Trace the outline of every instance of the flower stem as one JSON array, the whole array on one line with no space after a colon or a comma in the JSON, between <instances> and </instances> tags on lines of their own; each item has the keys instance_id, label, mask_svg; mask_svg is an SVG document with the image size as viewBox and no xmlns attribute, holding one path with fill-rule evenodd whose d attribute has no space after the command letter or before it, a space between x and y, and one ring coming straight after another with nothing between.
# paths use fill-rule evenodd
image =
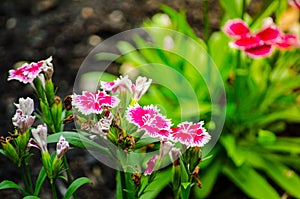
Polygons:
<instances>
[{"instance_id":1,"label":"flower stem","mask_svg":"<svg viewBox=\"0 0 300 199\"><path fill-rule=\"evenodd\" d=\"M27 177L27 178L29 185L29 190L32 195L34 191L33 190L33 185L31 176L30 169L28 164L25 165L25 166Z\"/></svg>"},{"instance_id":2,"label":"flower stem","mask_svg":"<svg viewBox=\"0 0 300 199\"><path fill-rule=\"evenodd\" d=\"M55 185L55 181L53 181L50 183L51 185L53 198L55 199L59 198L57 196L56 186Z\"/></svg>"},{"instance_id":3,"label":"flower stem","mask_svg":"<svg viewBox=\"0 0 300 199\"><path fill-rule=\"evenodd\" d=\"M63 155L63 164L67 175L67 179L69 186L73 181L73 180L69 167L67 160L66 155ZM73 197L75 199L77 198L75 193L74 192Z\"/></svg>"},{"instance_id":4,"label":"flower stem","mask_svg":"<svg viewBox=\"0 0 300 199\"><path fill-rule=\"evenodd\" d=\"M22 165L20 168L19 166L19 171L21 175L22 180L24 184L26 192L30 193L28 192L30 192L29 189L28 180L27 182L26 176L23 170L23 169Z\"/></svg>"}]
</instances>

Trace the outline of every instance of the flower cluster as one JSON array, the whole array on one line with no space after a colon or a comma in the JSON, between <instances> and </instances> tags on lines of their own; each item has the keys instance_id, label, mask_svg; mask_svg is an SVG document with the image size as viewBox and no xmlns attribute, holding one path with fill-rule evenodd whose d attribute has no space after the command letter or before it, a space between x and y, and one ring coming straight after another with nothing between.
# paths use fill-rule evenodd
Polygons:
<instances>
[{"instance_id":1,"label":"flower cluster","mask_svg":"<svg viewBox=\"0 0 300 199\"><path fill-rule=\"evenodd\" d=\"M183 122L174 127L171 120L161 114L157 106L151 105L141 106L137 103L147 91L151 84L152 80L145 77L138 77L134 84L127 76L123 76L112 82L101 82L100 90L96 92L83 91L82 95L74 94L72 97L72 107L78 111L77 119L82 130L86 130L96 135L89 136L93 138L97 135L106 139L115 138L119 138L116 140L112 140L115 144L119 144L124 141L125 145L119 145L125 147L124 150L127 150L127 144L134 145L134 140L129 129L138 129L137 132L141 132L146 138L150 136L160 141L160 146L159 155L155 155L149 160L148 165L144 173L146 175L151 174L166 155L170 155L172 161L177 160L183 150L189 149L195 147L203 147L212 138L203 126L203 121L197 123L187 122ZM130 96L131 102L126 104L126 100L125 96ZM90 114L96 114L96 117L89 117ZM117 134L110 136L113 132L117 132ZM110 129L117 127L117 131ZM131 124L133 128L128 128ZM130 139L130 143L126 142Z\"/></svg>"},{"instance_id":2,"label":"flower cluster","mask_svg":"<svg viewBox=\"0 0 300 199\"><path fill-rule=\"evenodd\" d=\"M234 38L234 41L230 42L230 46L244 51L249 57L254 58L266 57L272 54L275 46L281 49L289 49L293 47L300 47L299 41L296 35L283 33L273 22L271 18L267 18L264 22L263 27L261 30L255 33L251 33L250 29L246 23L240 19L235 19L227 21L227 22L223 28L224 32L230 37Z\"/></svg>"}]
</instances>

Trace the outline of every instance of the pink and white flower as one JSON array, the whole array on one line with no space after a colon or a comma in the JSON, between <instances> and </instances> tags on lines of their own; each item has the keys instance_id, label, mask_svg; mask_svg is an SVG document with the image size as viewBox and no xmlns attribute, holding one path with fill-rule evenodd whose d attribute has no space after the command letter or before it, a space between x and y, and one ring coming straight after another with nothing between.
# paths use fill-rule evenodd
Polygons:
<instances>
[{"instance_id":1,"label":"pink and white flower","mask_svg":"<svg viewBox=\"0 0 300 199\"><path fill-rule=\"evenodd\" d=\"M59 159L64 155L69 148L69 144L63 136L60 136L59 142L57 143L56 152L56 158Z\"/></svg>"},{"instance_id":2,"label":"pink and white flower","mask_svg":"<svg viewBox=\"0 0 300 199\"><path fill-rule=\"evenodd\" d=\"M244 51L249 57L254 58L266 57L271 55L273 51L275 46L283 49L287 49L293 46L299 46L298 38L294 35L286 35L280 31L280 30L273 22L272 18L266 18L263 23L263 29L256 33L252 33L246 23L239 19L229 20L223 28L223 31L229 36L234 38L235 40L229 43L230 46Z\"/></svg>"},{"instance_id":3,"label":"pink and white flower","mask_svg":"<svg viewBox=\"0 0 300 199\"><path fill-rule=\"evenodd\" d=\"M133 99L137 101L140 100L141 97L146 93L152 82L152 79L148 79L148 81L146 77L143 77L139 76L136 80L135 84L132 85L133 89Z\"/></svg>"},{"instance_id":4,"label":"pink and white flower","mask_svg":"<svg viewBox=\"0 0 300 199\"><path fill-rule=\"evenodd\" d=\"M44 125L37 125L39 126L35 129L32 129L32 132L33 138L30 139L28 145L31 146L39 148L42 152L42 153L46 153L48 152L47 147L47 128L46 124L42 124Z\"/></svg>"},{"instance_id":5,"label":"pink and white flower","mask_svg":"<svg viewBox=\"0 0 300 199\"><path fill-rule=\"evenodd\" d=\"M172 128L171 139L171 140L175 141L179 141L180 143L184 144L188 147L195 147L195 146L199 147L203 147L211 138L211 137L203 126L204 122L202 121L197 123L187 122L183 122L179 124L176 128Z\"/></svg>"},{"instance_id":6,"label":"pink and white flower","mask_svg":"<svg viewBox=\"0 0 300 199\"><path fill-rule=\"evenodd\" d=\"M13 124L20 133L24 133L31 127L35 120L35 116L31 116L31 115L34 110L34 103L32 99L28 97L26 99L22 98L19 99L19 104L15 104L15 106L19 109L17 109L15 114L12 119L12 122Z\"/></svg>"},{"instance_id":7,"label":"pink and white flower","mask_svg":"<svg viewBox=\"0 0 300 199\"><path fill-rule=\"evenodd\" d=\"M298 8L296 9L300 9L300 0L288 0L289 4L293 7Z\"/></svg>"},{"instance_id":8,"label":"pink and white flower","mask_svg":"<svg viewBox=\"0 0 300 199\"><path fill-rule=\"evenodd\" d=\"M140 128L144 130L151 136L159 138L169 138L170 130L172 124L170 120L171 119L167 119L159 113L158 107L151 105L143 107L136 105L128 108L127 113L127 120L131 123L135 124L136 125Z\"/></svg>"},{"instance_id":9,"label":"pink and white flower","mask_svg":"<svg viewBox=\"0 0 300 199\"><path fill-rule=\"evenodd\" d=\"M132 93L132 83L130 79L129 79L127 75L123 77L122 76L113 82L107 82L101 81L101 88L105 91L111 91L109 92L115 93L123 91L129 91L127 92Z\"/></svg>"},{"instance_id":10,"label":"pink and white flower","mask_svg":"<svg viewBox=\"0 0 300 199\"><path fill-rule=\"evenodd\" d=\"M84 91L83 90L82 95L78 95L74 94L72 98L72 105L73 107L78 109L82 114L87 115L94 113L97 114L101 114L105 107L112 107L112 108L117 106L120 100L116 97L107 95L105 92L101 91L93 92Z\"/></svg>"},{"instance_id":11,"label":"pink and white flower","mask_svg":"<svg viewBox=\"0 0 300 199\"><path fill-rule=\"evenodd\" d=\"M154 156L148 161L146 170L144 171L144 175L151 175L153 172L155 168L156 161L158 158L158 156L156 155Z\"/></svg>"},{"instance_id":12,"label":"pink and white flower","mask_svg":"<svg viewBox=\"0 0 300 199\"><path fill-rule=\"evenodd\" d=\"M8 81L13 80L17 80L24 83L24 84L31 83L32 83L35 78L39 75L42 70L41 67L44 63L44 61L40 61L36 63L35 62L29 63L31 64L26 63L17 69L13 69L9 71L9 74Z\"/></svg>"}]
</instances>

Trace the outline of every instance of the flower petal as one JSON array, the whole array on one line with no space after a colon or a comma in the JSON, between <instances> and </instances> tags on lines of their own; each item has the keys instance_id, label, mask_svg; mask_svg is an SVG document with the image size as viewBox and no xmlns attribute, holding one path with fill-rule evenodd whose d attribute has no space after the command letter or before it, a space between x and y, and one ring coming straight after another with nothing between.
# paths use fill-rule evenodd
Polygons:
<instances>
[{"instance_id":1,"label":"flower petal","mask_svg":"<svg viewBox=\"0 0 300 199\"><path fill-rule=\"evenodd\" d=\"M288 34L281 34L279 38L276 42L276 45L281 49L288 49L292 47L300 47L300 43L296 35Z\"/></svg>"},{"instance_id":2,"label":"flower petal","mask_svg":"<svg viewBox=\"0 0 300 199\"><path fill-rule=\"evenodd\" d=\"M250 36L251 35L243 37L242 37L238 39L233 42L230 43L230 46L237 48L241 50L244 50L256 47L263 45L263 42L256 36Z\"/></svg>"},{"instance_id":3,"label":"flower petal","mask_svg":"<svg viewBox=\"0 0 300 199\"><path fill-rule=\"evenodd\" d=\"M249 57L254 58L259 58L266 57L272 54L273 50L274 49L272 45L263 45L261 46L260 46L252 48L245 50L245 52Z\"/></svg>"},{"instance_id":4,"label":"flower petal","mask_svg":"<svg viewBox=\"0 0 300 199\"><path fill-rule=\"evenodd\" d=\"M223 31L228 35L232 37L240 37L248 35L250 32L250 31L247 24L243 21L240 19L233 19L235 20L231 20L227 21L227 22L223 28Z\"/></svg>"},{"instance_id":5,"label":"flower petal","mask_svg":"<svg viewBox=\"0 0 300 199\"><path fill-rule=\"evenodd\" d=\"M279 37L280 33L280 30L274 25L270 25L272 26L266 27L266 28L262 30L257 33L256 32L256 36L260 39L265 42L270 42L275 40Z\"/></svg>"}]
</instances>

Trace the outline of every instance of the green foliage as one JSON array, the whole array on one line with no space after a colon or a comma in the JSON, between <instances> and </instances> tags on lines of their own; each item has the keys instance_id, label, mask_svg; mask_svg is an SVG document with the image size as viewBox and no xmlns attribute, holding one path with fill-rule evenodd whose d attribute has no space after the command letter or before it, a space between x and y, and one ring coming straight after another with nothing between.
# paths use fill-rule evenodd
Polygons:
<instances>
[{"instance_id":1,"label":"green foliage","mask_svg":"<svg viewBox=\"0 0 300 199\"><path fill-rule=\"evenodd\" d=\"M68 188L64 196L64 199L69 199L75 192L77 190L82 186L89 183L93 183L87 178L85 177L82 177L78 178L72 182Z\"/></svg>"},{"instance_id":2,"label":"green foliage","mask_svg":"<svg viewBox=\"0 0 300 199\"><path fill-rule=\"evenodd\" d=\"M300 80L299 71L299 49L287 51L277 51L269 58L253 60L228 47L229 39L222 31L214 32L210 37L207 46L193 31L186 21L184 11L177 12L163 5L162 10L169 16L170 23L164 24L165 14L156 14L151 20L147 20L144 24L145 29L151 38L151 43L139 37L135 38L135 48L132 44L125 42L120 42L118 46L124 56L120 60L124 63L134 66L147 65L138 69L141 74L147 75L151 74L154 80L160 82L167 82L172 80L171 91L159 86L153 86L148 93L149 95L140 101L144 103L161 104L174 121L179 121L180 117L189 118L198 118L201 112L201 120L209 121L212 113L219 109L218 115L222 115L222 107L218 104L210 101L210 84L206 84L208 76L212 84L218 78L215 72L209 70L211 62L204 50L210 48L210 57L217 66L226 90L227 106L227 112L224 126L220 141L212 152L213 158L200 164L200 177L204 188L200 189L195 186L193 194L197 198L203 198L208 197L220 173L226 176L247 195L252 198L280 198L279 194L270 182L274 183L293 197L299 197L299 191L300 183L298 174L300 162L299 158L300 152L299 138L286 138L281 135L288 123L300 123L300 107L298 101ZM261 26L263 19L275 13L277 18L287 5L281 1L265 1L262 12L253 17L249 16L241 6L247 6L250 1L237 0L233 1L227 1L219 0L225 11L224 21L230 18L239 18L244 17L254 30ZM183 37L179 37L171 31L177 31L196 40L198 45L194 45ZM191 92L196 92L196 104L193 98L180 95L179 93L186 93L189 88ZM174 41L170 50L166 50L166 45L164 41L168 36ZM179 104L186 110L186 114L176 108ZM187 190L190 184L182 184L183 190ZM166 28L168 29L151 29L154 27ZM204 74L203 78L194 74ZM205 67L198 67L199 63ZM184 99L182 102L177 99Z\"/></svg>"}]
</instances>

